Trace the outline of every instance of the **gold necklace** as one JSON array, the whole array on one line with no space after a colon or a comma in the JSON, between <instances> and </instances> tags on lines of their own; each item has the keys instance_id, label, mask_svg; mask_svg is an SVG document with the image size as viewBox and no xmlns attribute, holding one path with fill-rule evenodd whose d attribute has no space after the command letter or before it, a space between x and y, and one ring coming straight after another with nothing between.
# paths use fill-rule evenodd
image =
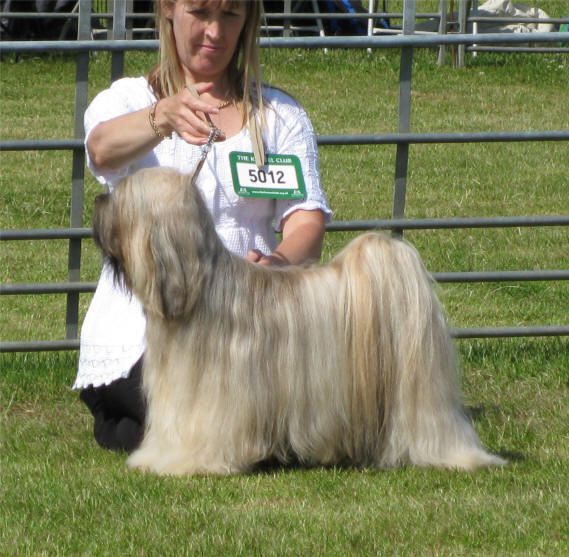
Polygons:
<instances>
[{"instance_id":1,"label":"gold necklace","mask_svg":"<svg viewBox=\"0 0 569 557\"><path fill-rule=\"evenodd\" d=\"M232 100L229 100L221 102L217 105L218 110L222 110L222 109L227 107L233 103L233 101Z\"/></svg>"}]
</instances>

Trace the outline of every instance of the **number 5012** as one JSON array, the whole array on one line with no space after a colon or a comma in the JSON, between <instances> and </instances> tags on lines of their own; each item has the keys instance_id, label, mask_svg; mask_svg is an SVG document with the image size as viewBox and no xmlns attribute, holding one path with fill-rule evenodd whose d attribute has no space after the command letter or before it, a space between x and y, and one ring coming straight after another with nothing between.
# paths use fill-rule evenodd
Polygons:
<instances>
[{"instance_id":1,"label":"number 5012","mask_svg":"<svg viewBox=\"0 0 569 557\"><path fill-rule=\"evenodd\" d=\"M275 170L277 171L270 170L266 171L262 169L249 169L249 172L248 172L251 183L256 183L265 184L268 182L274 184L285 184L285 173L281 170Z\"/></svg>"}]
</instances>

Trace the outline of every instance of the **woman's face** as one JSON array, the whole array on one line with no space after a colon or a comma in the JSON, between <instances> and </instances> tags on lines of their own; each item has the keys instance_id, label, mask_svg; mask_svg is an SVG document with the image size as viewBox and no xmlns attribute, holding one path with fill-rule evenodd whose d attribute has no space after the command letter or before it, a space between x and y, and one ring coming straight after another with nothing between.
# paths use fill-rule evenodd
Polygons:
<instances>
[{"instance_id":1,"label":"woman's face","mask_svg":"<svg viewBox=\"0 0 569 557\"><path fill-rule=\"evenodd\" d=\"M193 82L214 81L222 78L233 56L246 19L246 7L244 3L223 2L219 0L177 0L174 4L166 3L166 15L172 22L175 41L178 55L185 73Z\"/></svg>"}]
</instances>

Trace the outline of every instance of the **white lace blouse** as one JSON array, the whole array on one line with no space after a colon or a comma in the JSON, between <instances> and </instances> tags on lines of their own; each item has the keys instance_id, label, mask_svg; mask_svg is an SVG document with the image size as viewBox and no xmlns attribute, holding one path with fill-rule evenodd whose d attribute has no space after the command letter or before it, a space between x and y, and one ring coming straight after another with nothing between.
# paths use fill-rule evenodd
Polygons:
<instances>
[{"instance_id":1,"label":"white lace blouse","mask_svg":"<svg viewBox=\"0 0 569 557\"><path fill-rule=\"evenodd\" d=\"M229 162L229 153L233 151L252 152L252 145L248 130L244 129L225 141L215 143L199 175L197 184L214 219L217 232L228 249L242 257L251 249L258 249L268 255L276 246L275 230L280 230L282 220L296 209L321 210L329 217L331 213L320 183L319 165L314 131L306 112L294 99L279 90L265 87L262 93L269 106L266 111L267 127L264 136L266 151L271 154L292 154L299 157L306 188L305 200L281 200L239 197L234 192ZM108 267L104 265L95 293L82 326L78 372L73 388L80 389L92 385L96 387L127 376L131 367L143 354L145 347L145 319L140 302L130 293L115 285ZM86 138L97 124L123 114L142 109L157 101L144 77L120 79L95 97L85 113ZM174 133L171 139L166 139L150 152L127 167L111 172L96 168L87 155L87 164L99 182L111 189L124 177L142 168L158 166L173 167L185 173L191 172L199 159L200 149L185 142Z\"/></svg>"}]
</instances>

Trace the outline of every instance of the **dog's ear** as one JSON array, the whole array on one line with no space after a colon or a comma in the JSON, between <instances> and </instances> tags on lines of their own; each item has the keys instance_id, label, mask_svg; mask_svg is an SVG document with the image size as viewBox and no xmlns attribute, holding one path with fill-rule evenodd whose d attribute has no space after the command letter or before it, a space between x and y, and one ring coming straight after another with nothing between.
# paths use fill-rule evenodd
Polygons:
<instances>
[{"instance_id":1,"label":"dog's ear","mask_svg":"<svg viewBox=\"0 0 569 557\"><path fill-rule=\"evenodd\" d=\"M141 274L137 274L136 282L143 294L142 300L147 311L153 311L167 319L176 319L187 318L202 294L205 285L214 272L214 260L223 249L210 214L199 192L195 189L190 176L161 171L160 190L144 190L150 197L150 191L159 191L160 195L155 198L146 215L143 226L146 231L147 245L150 252L146 262L140 264Z\"/></svg>"},{"instance_id":2,"label":"dog's ear","mask_svg":"<svg viewBox=\"0 0 569 557\"><path fill-rule=\"evenodd\" d=\"M150 245L154 267L154 278L153 291L150 295L151 303L156 311L168 319L178 319L188 315L193 307L202 289L203 280L196 246L189 241L187 228L188 224L185 219L173 218L154 224L150 233Z\"/></svg>"},{"instance_id":3,"label":"dog's ear","mask_svg":"<svg viewBox=\"0 0 569 557\"><path fill-rule=\"evenodd\" d=\"M111 239L111 233L108 229L109 220L107 216L110 204L110 194L107 193L98 195L95 199L92 224L93 226L93 238L96 244L105 255L109 252L109 242Z\"/></svg>"},{"instance_id":4,"label":"dog's ear","mask_svg":"<svg viewBox=\"0 0 569 557\"><path fill-rule=\"evenodd\" d=\"M110 193L107 193L96 196L92 222L93 230L93 239L105 258L110 264L113 271L113 275L116 281L121 284L126 284L126 278L124 272L124 263L121 250L120 226L116 218L114 202Z\"/></svg>"}]
</instances>

